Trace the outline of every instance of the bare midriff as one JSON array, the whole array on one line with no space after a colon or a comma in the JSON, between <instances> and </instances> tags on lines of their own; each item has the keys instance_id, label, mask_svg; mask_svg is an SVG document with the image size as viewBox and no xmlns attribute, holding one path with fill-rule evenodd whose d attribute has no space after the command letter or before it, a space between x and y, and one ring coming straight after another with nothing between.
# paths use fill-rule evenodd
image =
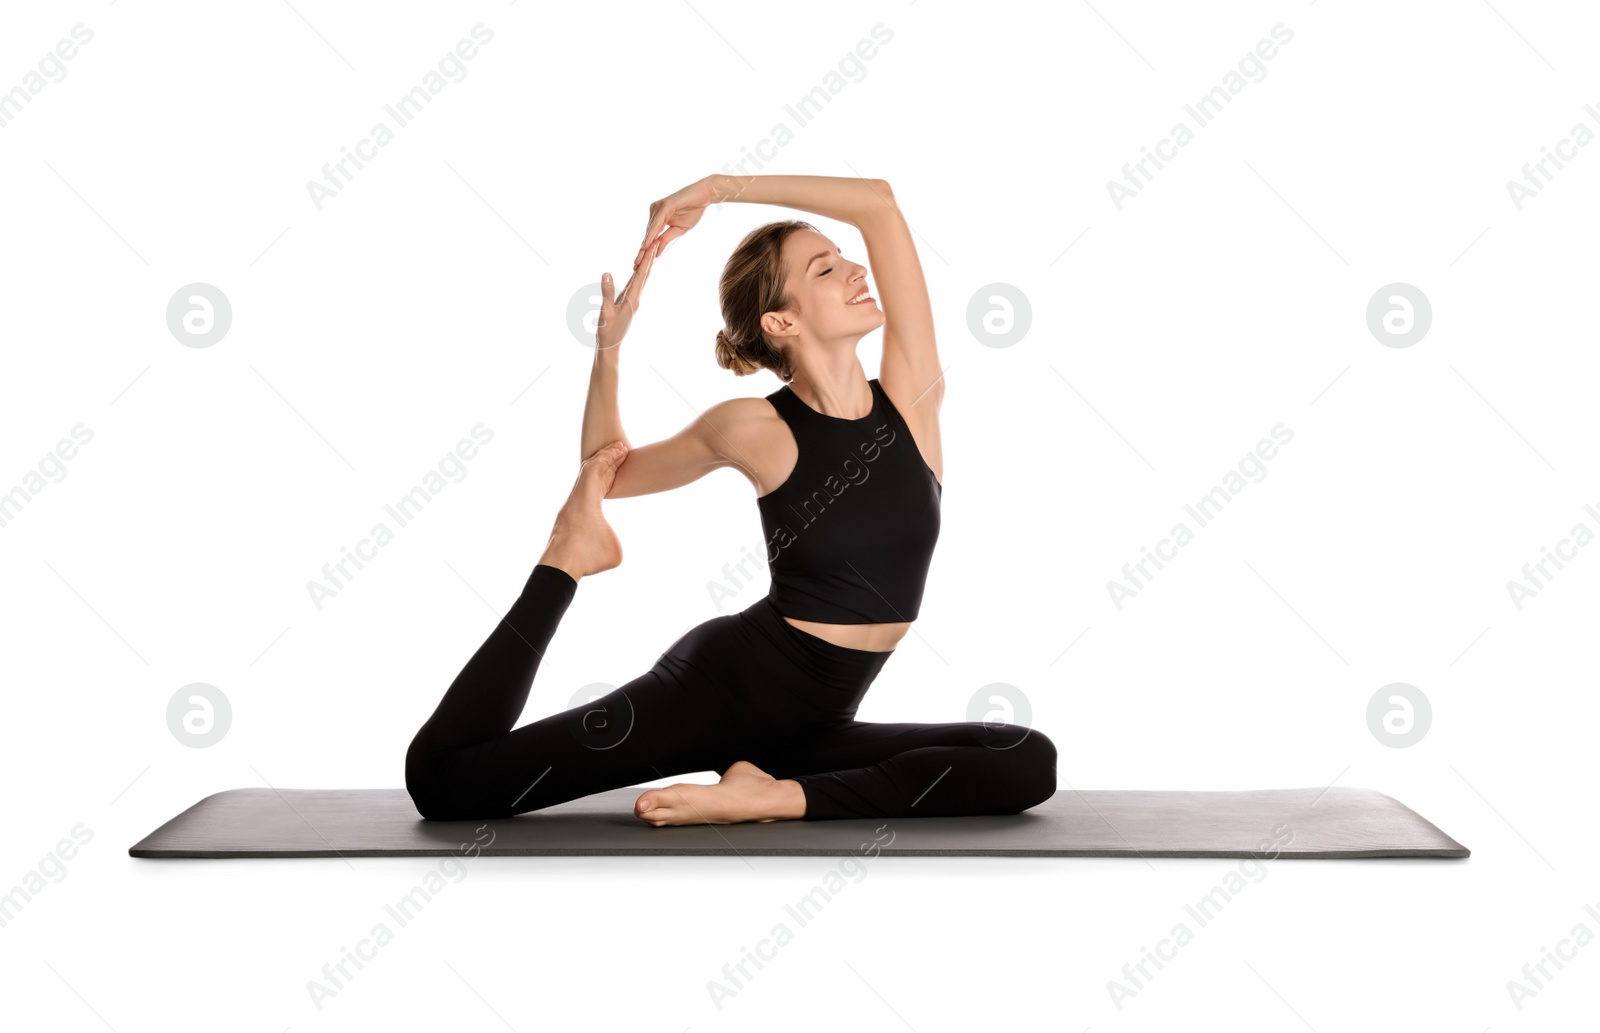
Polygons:
<instances>
[{"instance_id":1,"label":"bare midriff","mask_svg":"<svg viewBox=\"0 0 1600 1033\"><path fill-rule=\"evenodd\" d=\"M836 645L865 651L882 652L892 651L912 626L910 622L900 622L865 624L842 624L826 623L797 619L786 616L782 618L793 626Z\"/></svg>"}]
</instances>

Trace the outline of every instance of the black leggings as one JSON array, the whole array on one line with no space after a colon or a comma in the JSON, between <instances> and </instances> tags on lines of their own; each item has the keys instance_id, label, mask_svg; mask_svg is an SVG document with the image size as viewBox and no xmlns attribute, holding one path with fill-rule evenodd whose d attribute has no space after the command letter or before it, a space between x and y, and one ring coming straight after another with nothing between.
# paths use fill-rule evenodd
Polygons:
<instances>
[{"instance_id":1,"label":"black leggings","mask_svg":"<svg viewBox=\"0 0 1600 1033\"><path fill-rule=\"evenodd\" d=\"M515 604L466 664L411 743L406 756L406 788L424 819L457 820L501 817L531 811L596 793L688 772L723 771L735 761L745 759L778 779L794 779L803 787L807 819L943 816L1015 813L1043 802L1055 792L1056 749L1042 732L1016 726L992 728L981 723L867 723L853 717L871 682L893 651L864 651L834 644L788 624L765 597L740 612L713 617L680 636L648 671L595 701L515 728L545 651L576 592L577 582L560 568L540 563L534 568Z\"/></svg>"}]
</instances>

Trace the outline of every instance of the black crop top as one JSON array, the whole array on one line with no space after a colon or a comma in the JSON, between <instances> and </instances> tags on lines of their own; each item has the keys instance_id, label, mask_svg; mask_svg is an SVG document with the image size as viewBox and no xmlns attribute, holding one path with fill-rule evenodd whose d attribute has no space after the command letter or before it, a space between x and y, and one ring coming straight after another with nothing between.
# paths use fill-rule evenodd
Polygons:
<instances>
[{"instance_id":1,"label":"black crop top","mask_svg":"<svg viewBox=\"0 0 1600 1033\"><path fill-rule=\"evenodd\" d=\"M917 618L932 553L939 534L942 486L922 456L902 416L873 377L873 407L867 416L854 420L825 415L802 402L787 384L766 398L788 424L797 442L799 460L783 484L757 499L766 539L771 585L768 595L782 616L827 623L856 624L910 621Z\"/></svg>"}]
</instances>

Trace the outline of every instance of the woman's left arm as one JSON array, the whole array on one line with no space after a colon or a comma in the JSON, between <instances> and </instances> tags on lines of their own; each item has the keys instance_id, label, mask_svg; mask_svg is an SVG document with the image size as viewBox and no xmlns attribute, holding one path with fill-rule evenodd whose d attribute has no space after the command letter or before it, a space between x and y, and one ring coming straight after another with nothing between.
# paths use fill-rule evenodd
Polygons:
<instances>
[{"instance_id":1,"label":"woman's left arm","mask_svg":"<svg viewBox=\"0 0 1600 1033\"><path fill-rule=\"evenodd\" d=\"M854 225L862 235L876 295L885 314L880 381L890 395L918 408L910 412L930 413L927 421L936 424L945 384L937 352L933 316L923 271L908 227L887 180L846 177L778 175L762 176L735 176L716 174L709 177L713 199L779 205L809 212Z\"/></svg>"}]
</instances>

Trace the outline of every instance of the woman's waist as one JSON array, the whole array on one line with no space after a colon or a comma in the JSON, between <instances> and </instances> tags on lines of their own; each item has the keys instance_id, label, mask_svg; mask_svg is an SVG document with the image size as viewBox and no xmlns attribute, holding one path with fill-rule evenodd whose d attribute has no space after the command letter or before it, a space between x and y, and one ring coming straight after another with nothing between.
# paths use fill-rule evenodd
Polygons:
<instances>
[{"instance_id":1,"label":"woman's waist","mask_svg":"<svg viewBox=\"0 0 1600 1033\"><path fill-rule=\"evenodd\" d=\"M868 652L892 652L904 636L909 632L912 622L906 621L871 623L831 623L795 618L780 614L781 619L797 630L841 647Z\"/></svg>"}]
</instances>

